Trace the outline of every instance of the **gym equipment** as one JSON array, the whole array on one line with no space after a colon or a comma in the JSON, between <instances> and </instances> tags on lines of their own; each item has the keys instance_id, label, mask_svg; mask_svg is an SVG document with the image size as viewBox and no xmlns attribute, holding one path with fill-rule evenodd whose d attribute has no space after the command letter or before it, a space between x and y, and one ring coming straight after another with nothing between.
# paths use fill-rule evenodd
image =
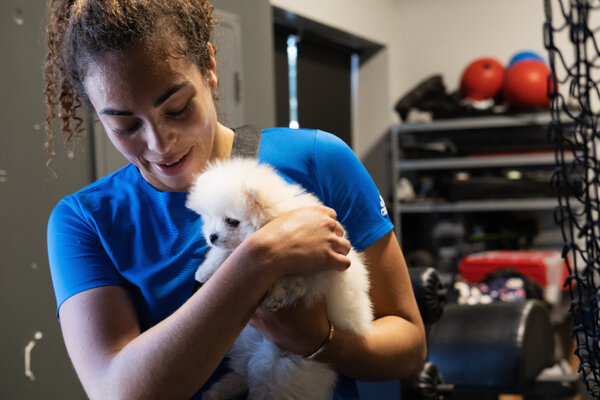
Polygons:
<instances>
[{"instance_id":1,"label":"gym equipment","mask_svg":"<svg viewBox=\"0 0 600 400\"><path fill-rule=\"evenodd\" d=\"M386 399L397 398L415 400L437 400L452 399L453 385L445 384L442 375L431 362L427 362L421 372L415 379L399 381L375 382L369 382L357 381L360 398L373 399ZM420 313L422 317L427 332L442 316L446 302L447 292L437 271L431 267L410 267L408 270Z\"/></svg>"},{"instance_id":2,"label":"gym equipment","mask_svg":"<svg viewBox=\"0 0 600 400\"><path fill-rule=\"evenodd\" d=\"M516 63L511 66L506 73L503 90L504 98L510 107L514 109L525 109L547 107L549 103L548 91L551 84L549 79L550 69L542 61L528 59Z\"/></svg>"},{"instance_id":3,"label":"gym equipment","mask_svg":"<svg viewBox=\"0 0 600 400\"><path fill-rule=\"evenodd\" d=\"M477 101L489 99L495 99L500 93L503 86L505 75L505 69L501 63L495 59L491 58L479 58L470 63L463 72L460 84L460 91L463 98Z\"/></svg>"},{"instance_id":4,"label":"gym equipment","mask_svg":"<svg viewBox=\"0 0 600 400\"><path fill-rule=\"evenodd\" d=\"M545 59L539 54L535 52L531 51L521 51L523 52L519 52L512 56L508 64L507 65L507 69L511 67L515 64L522 61L527 60L537 60L541 62L545 63Z\"/></svg>"},{"instance_id":5,"label":"gym equipment","mask_svg":"<svg viewBox=\"0 0 600 400\"><path fill-rule=\"evenodd\" d=\"M545 19L544 30L544 45L549 55L549 63L554 84L550 92L552 120L548 127L548 137L555 145L556 167L552 182L558 193L558 206L555 212L555 219L561 228L564 240L563 255L569 269L569 275L566 281L572 298L570 310L574 319L573 335L577 342L575 352L580 360L579 370L589 393L595 399L600 398L600 315L599 298L600 282L598 273L600 264L600 198L599 193L600 159L598 152L600 145L600 131L598 127L600 112L598 108L599 92L598 60L600 49L597 39L599 4L597 0L544 0ZM568 93L560 93L557 89L557 83L568 89ZM557 47L559 43L564 44L563 51Z\"/></svg>"},{"instance_id":6,"label":"gym equipment","mask_svg":"<svg viewBox=\"0 0 600 400\"><path fill-rule=\"evenodd\" d=\"M511 302L495 302L487 304L465 305L450 304L445 307L443 317L432 326L428 340L429 358L443 375L444 381L453 386L453 393L457 399L496 399L498 394L518 394L543 399L572 397L575 393L574 382L578 376L550 376L542 371L554 365L554 333L547 307L537 299Z\"/></svg>"},{"instance_id":7,"label":"gym equipment","mask_svg":"<svg viewBox=\"0 0 600 400\"><path fill-rule=\"evenodd\" d=\"M528 250L495 250L473 254L463 257L459 266L459 273L470 283L480 282L492 272L509 267L532 279L544 289L544 298L549 304L558 305L562 296L561 289L568 272L560 252L547 250L542 251Z\"/></svg>"},{"instance_id":8,"label":"gym equipment","mask_svg":"<svg viewBox=\"0 0 600 400\"><path fill-rule=\"evenodd\" d=\"M461 114L461 108L458 97L448 93L441 75L437 74L423 80L397 101L395 109L403 121L406 121L410 110L415 109L423 111L430 111L434 118L446 118Z\"/></svg>"},{"instance_id":9,"label":"gym equipment","mask_svg":"<svg viewBox=\"0 0 600 400\"><path fill-rule=\"evenodd\" d=\"M443 316L448 293L442 282L441 278L437 270L431 267L410 267L409 271L411 282L417 302L418 307L428 336L432 326ZM402 399L442 400L446 398L452 398L453 392L453 385L444 383L443 376L438 370L432 362L428 361L419 375L416 379L402 382Z\"/></svg>"}]
</instances>

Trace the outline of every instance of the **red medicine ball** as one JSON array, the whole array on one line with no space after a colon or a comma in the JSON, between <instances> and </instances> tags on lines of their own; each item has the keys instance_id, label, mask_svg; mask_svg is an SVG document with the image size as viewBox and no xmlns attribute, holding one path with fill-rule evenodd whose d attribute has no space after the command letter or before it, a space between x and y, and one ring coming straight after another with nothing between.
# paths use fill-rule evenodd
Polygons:
<instances>
[{"instance_id":1,"label":"red medicine ball","mask_svg":"<svg viewBox=\"0 0 600 400\"><path fill-rule=\"evenodd\" d=\"M550 71L546 64L538 60L523 60L510 67L507 72L503 90L504 97L510 108L523 109L541 107L547 107L549 104L548 91L548 85L551 84L549 79Z\"/></svg>"},{"instance_id":2,"label":"red medicine ball","mask_svg":"<svg viewBox=\"0 0 600 400\"><path fill-rule=\"evenodd\" d=\"M460 88L462 97L473 100L483 100L496 98L502 89L505 75L505 70L502 64L493 58L480 58L470 63L464 71L461 80Z\"/></svg>"}]
</instances>

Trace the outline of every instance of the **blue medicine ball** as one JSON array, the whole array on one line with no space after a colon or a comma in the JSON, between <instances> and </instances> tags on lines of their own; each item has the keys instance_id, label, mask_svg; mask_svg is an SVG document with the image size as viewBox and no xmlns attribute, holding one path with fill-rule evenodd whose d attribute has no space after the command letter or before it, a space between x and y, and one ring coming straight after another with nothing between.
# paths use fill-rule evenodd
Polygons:
<instances>
[{"instance_id":1,"label":"blue medicine ball","mask_svg":"<svg viewBox=\"0 0 600 400\"><path fill-rule=\"evenodd\" d=\"M546 63L545 59L540 55L534 52L530 51L525 51L517 53L516 53L510 60L508 64L507 69L511 67L513 65L521 61L528 60L537 60L543 63Z\"/></svg>"}]
</instances>

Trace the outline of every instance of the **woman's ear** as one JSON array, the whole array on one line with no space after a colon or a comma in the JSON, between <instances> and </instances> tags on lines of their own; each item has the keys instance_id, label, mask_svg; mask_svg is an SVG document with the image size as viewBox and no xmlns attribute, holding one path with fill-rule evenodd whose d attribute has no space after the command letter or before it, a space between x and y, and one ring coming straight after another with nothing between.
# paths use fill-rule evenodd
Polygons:
<instances>
[{"instance_id":1,"label":"woman's ear","mask_svg":"<svg viewBox=\"0 0 600 400\"><path fill-rule=\"evenodd\" d=\"M210 53L210 57L208 62L205 77L207 83L212 92L214 96L217 90L218 84L218 79L216 62L214 49L211 43L209 41L207 44Z\"/></svg>"}]
</instances>

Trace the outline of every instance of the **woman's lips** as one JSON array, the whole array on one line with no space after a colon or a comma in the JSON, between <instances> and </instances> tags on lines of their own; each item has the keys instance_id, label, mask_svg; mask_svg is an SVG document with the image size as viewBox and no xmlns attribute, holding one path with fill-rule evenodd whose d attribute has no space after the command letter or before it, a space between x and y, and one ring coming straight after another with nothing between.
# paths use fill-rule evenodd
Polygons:
<instances>
[{"instance_id":1,"label":"woman's lips","mask_svg":"<svg viewBox=\"0 0 600 400\"><path fill-rule=\"evenodd\" d=\"M172 176L177 175L184 171L189 163L190 155L191 150L187 152L180 158L172 162L164 164L156 163L154 164L161 173L165 175Z\"/></svg>"}]
</instances>

